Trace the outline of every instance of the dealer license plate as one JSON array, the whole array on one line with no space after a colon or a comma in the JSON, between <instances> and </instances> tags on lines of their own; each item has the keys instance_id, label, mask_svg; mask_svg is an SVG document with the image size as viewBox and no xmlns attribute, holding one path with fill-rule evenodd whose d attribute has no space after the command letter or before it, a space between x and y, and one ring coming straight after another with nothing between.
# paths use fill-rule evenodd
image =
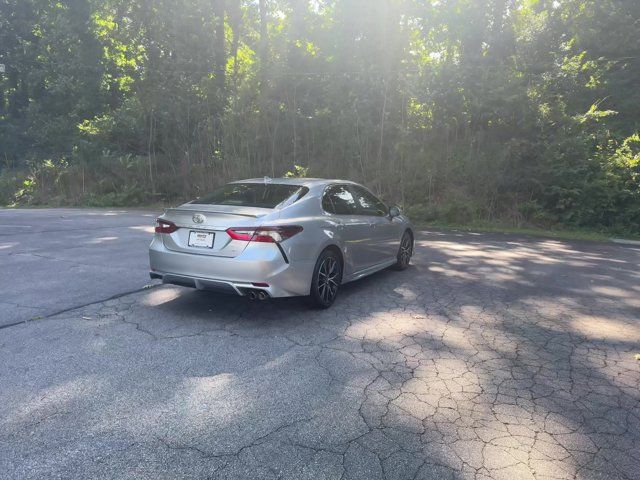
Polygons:
<instances>
[{"instance_id":1,"label":"dealer license plate","mask_svg":"<svg viewBox=\"0 0 640 480\"><path fill-rule=\"evenodd\" d=\"M192 247L205 248L213 248L215 234L210 232L196 231L193 230L189 232L188 246Z\"/></svg>"}]
</instances>

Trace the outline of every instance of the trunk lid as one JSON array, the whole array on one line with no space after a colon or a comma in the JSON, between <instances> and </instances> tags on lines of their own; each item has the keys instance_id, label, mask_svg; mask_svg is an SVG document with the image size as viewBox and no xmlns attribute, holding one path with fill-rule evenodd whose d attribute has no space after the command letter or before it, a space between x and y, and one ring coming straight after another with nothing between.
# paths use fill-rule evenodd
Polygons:
<instances>
[{"instance_id":1,"label":"trunk lid","mask_svg":"<svg viewBox=\"0 0 640 480\"><path fill-rule=\"evenodd\" d=\"M178 228L175 232L163 235L163 241L166 248L170 250L195 254L225 257L234 257L240 254L250 242L232 239L225 231L231 227L257 227L261 225L265 216L273 213L273 209L264 208L218 205L186 204L176 208L167 210L161 218L175 223ZM190 246L190 234L193 240L195 234L190 232L213 234L212 247ZM211 240L210 234L205 236L207 242Z\"/></svg>"}]
</instances>

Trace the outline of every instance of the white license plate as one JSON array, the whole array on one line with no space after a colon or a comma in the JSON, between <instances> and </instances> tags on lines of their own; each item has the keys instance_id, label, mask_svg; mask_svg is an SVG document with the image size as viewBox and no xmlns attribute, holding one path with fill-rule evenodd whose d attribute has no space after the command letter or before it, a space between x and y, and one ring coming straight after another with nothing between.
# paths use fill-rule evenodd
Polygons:
<instances>
[{"instance_id":1,"label":"white license plate","mask_svg":"<svg viewBox=\"0 0 640 480\"><path fill-rule=\"evenodd\" d=\"M214 233L198 231L190 231L189 234L188 244L190 247L207 248L213 248L214 238L215 234Z\"/></svg>"}]
</instances>

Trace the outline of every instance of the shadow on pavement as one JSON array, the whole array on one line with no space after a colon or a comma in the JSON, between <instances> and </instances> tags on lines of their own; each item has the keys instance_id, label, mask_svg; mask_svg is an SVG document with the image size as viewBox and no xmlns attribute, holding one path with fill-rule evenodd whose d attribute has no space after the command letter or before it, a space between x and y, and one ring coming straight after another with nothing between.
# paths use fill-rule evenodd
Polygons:
<instances>
[{"instance_id":1,"label":"shadow on pavement","mask_svg":"<svg viewBox=\"0 0 640 480\"><path fill-rule=\"evenodd\" d=\"M11 459L36 472L74 472L97 476L107 471L148 476L149 472L221 478L521 478L636 478L640 467L640 374L633 354L640 350L640 279L637 250L604 245L477 235L425 234L418 239L414 266L404 272L386 271L345 286L332 309L310 311L304 299L294 298L260 302L175 287L161 287L88 310L53 328L38 324L32 338L13 353L12 367L1 369L8 387L0 397L6 433L3 440L9 471L20 472ZM13 341L9 337L1 347L5 352ZM102 463L93 461L100 450Z\"/></svg>"}]
</instances>

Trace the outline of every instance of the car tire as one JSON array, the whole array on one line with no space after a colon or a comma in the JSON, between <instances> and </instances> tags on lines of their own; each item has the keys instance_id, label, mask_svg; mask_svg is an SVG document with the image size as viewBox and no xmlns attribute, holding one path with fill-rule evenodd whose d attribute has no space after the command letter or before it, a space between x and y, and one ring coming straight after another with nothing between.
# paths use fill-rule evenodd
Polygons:
<instances>
[{"instance_id":1,"label":"car tire","mask_svg":"<svg viewBox=\"0 0 640 480\"><path fill-rule=\"evenodd\" d=\"M322 252L318 258L314 268L312 281L309 298L313 307L323 309L329 308L334 302L338 292L342 277L342 266L340 257L338 253L331 249L327 249Z\"/></svg>"},{"instance_id":2,"label":"car tire","mask_svg":"<svg viewBox=\"0 0 640 480\"><path fill-rule=\"evenodd\" d=\"M393 267L397 270L405 270L409 266L411 257L413 253L413 239L411 234L409 231L405 231L402 237L399 248L397 256L397 260Z\"/></svg>"}]
</instances>

